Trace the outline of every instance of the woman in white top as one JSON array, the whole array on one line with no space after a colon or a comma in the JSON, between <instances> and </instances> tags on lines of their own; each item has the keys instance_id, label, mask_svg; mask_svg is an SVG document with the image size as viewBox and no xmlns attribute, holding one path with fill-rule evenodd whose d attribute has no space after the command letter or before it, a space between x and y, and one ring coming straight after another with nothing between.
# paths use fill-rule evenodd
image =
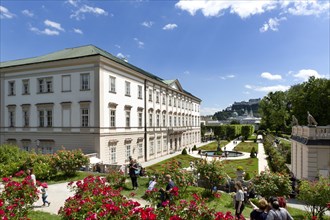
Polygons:
<instances>
[{"instance_id":1,"label":"woman in white top","mask_svg":"<svg viewBox=\"0 0 330 220\"><path fill-rule=\"evenodd\" d=\"M36 186L36 177L34 173L33 174L33 169L31 168L27 170L27 175L30 176L30 179L34 186Z\"/></svg>"},{"instance_id":2,"label":"woman in white top","mask_svg":"<svg viewBox=\"0 0 330 220\"><path fill-rule=\"evenodd\" d=\"M235 215L237 219L240 219L240 217L243 211L245 206L244 205L244 194L241 181L240 183L239 181L235 182L236 193L235 196Z\"/></svg>"}]
</instances>

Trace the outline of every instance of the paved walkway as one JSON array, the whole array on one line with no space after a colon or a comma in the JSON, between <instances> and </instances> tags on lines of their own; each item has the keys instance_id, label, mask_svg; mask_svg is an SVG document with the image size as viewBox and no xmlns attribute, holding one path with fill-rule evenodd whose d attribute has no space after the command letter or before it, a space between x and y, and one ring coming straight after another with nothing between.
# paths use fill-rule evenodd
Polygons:
<instances>
[{"instance_id":1,"label":"paved walkway","mask_svg":"<svg viewBox=\"0 0 330 220\"><path fill-rule=\"evenodd\" d=\"M55 214L57 214L60 207L64 205L66 198L73 196L73 192L70 191L67 187L67 183L62 183L58 184L49 185L48 191L48 200L52 204L48 207L42 207L42 202L41 198L35 204L35 210L38 210ZM259 173L264 170L268 168L266 157L264 150L263 144L258 142L258 155L257 155L259 167ZM150 166L159 162L173 157L182 153L179 151L160 158L141 163L143 167ZM304 205L293 199L289 199L287 204L288 206L303 210L306 210ZM232 141L226 145L226 150L232 151L236 145L240 143L240 141L235 142L235 145ZM227 158L228 159L233 160L249 158L249 153L245 153L242 157L237 157ZM198 153L198 151L191 151L189 155L196 157L202 157ZM211 142L205 142L195 146L200 147ZM145 205L144 201L136 200L143 205ZM208 160L212 160L212 157L207 157ZM330 213L328 212L325 214L330 215ZM220 159L224 160L225 158Z\"/></svg>"}]
</instances>

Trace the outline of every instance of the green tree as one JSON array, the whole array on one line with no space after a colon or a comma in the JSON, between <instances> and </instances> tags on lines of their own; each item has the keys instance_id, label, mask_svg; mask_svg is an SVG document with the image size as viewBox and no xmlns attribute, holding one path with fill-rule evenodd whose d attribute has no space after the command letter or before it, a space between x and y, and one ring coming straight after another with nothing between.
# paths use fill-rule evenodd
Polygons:
<instances>
[{"instance_id":1,"label":"green tree","mask_svg":"<svg viewBox=\"0 0 330 220\"><path fill-rule=\"evenodd\" d=\"M252 135L253 131L253 126L251 125L243 125L241 129L241 135L246 139L250 138L248 137Z\"/></svg>"},{"instance_id":2,"label":"green tree","mask_svg":"<svg viewBox=\"0 0 330 220\"><path fill-rule=\"evenodd\" d=\"M298 120L300 125L307 125L307 110L311 113L319 125L326 125L330 124L330 119L329 115L330 109L330 80L323 78L316 79L315 77L310 77L308 81L303 83L292 86L288 91L288 96L290 111Z\"/></svg>"},{"instance_id":3,"label":"green tree","mask_svg":"<svg viewBox=\"0 0 330 220\"><path fill-rule=\"evenodd\" d=\"M308 208L309 212L312 216L316 216L320 219L323 219L323 214L324 216L325 211L330 210L329 206L326 205L330 202L330 189L329 184L330 186L330 180L321 177L319 181L313 181L304 180L300 183L298 199L303 200L306 205Z\"/></svg>"},{"instance_id":4,"label":"green tree","mask_svg":"<svg viewBox=\"0 0 330 220\"><path fill-rule=\"evenodd\" d=\"M271 92L260 101L260 105L259 110L262 118L261 123L261 127L266 129L268 128L275 131L280 131L284 132L288 130L290 123L291 120L290 115L288 109L289 103L288 105L287 94L288 93L280 91L276 91L278 92Z\"/></svg>"}]
</instances>

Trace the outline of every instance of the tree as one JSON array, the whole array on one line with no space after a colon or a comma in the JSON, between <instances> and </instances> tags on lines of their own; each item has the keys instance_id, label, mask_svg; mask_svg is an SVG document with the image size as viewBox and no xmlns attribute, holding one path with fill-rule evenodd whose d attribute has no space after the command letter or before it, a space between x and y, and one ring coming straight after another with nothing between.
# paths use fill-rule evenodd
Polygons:
<instances>
[{"instance_id":1,"label":"tree","mask_svg":"<svg viewBox=\"0 0 330 220\"><path fill-rule=\"evenodd\" d=\"M252 135L253 131L253 126L251 125L243 125L241 129L241 135L246 139L250 138L248 137Z\"/></svg>"},{"instance_id":2,"label":"tree","mask_svg":"<svg viewBox=\"0 0 330 220\"><path fill-rule=\"evenodd\" d=\"M304 180L300 183L298 199L303 200L306 205L307 206L309 211L312 216L316 216L321 219L322 219L324 214L326 210L330 210L330 209L327 205L330 201L329 202L330 194L330 190L329 183L330 185L330 180L325 178L321 177L319 181L312 181Z\"/></svg>"}]
</instances>

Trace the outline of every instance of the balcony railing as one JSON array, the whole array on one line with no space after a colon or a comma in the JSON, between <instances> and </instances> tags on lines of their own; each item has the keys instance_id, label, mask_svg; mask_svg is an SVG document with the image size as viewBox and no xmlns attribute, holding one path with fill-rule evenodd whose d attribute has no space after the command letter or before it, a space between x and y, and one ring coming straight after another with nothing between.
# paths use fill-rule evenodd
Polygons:
<instances>
[{"instance_id":1,"label":"balcony railing","mask_svg":"<svg viewBox=\"0 0 330 220\"><path fill-rule=\"evenodd\" d=\"M319 126L315 127L305 126L293 126L292 129L292 136L296 136L305 138L310 139L315 139L313 140L320 139L330 139L330 126Z\"/></svg>"}]
</instances>

